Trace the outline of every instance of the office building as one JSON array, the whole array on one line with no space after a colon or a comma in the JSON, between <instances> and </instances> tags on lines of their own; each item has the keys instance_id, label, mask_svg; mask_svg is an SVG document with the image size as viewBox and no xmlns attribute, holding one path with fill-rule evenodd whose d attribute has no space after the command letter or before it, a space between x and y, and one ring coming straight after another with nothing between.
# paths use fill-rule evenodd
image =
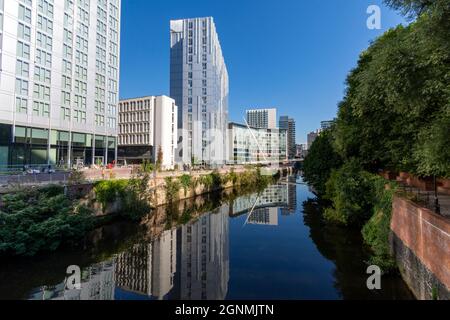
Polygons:
<instances>
[{"instance_id":1,"label":"office building","mask_svg":"<svg viewBox=\"0 0 450 320\"><path fill-rule=\"evenodd\" d=\"M295 120L287 116L281 116L279 121L279 125L280 129L282 129L287 130L288 150L288 155L289 159L294 159L296 155L296 125Z\"/></svg>"},{"instance_id":2,"label":"office building","mask_svg":"<svg viewBox=\"0 0 450 320\"><path fill-rule=\"evenodd\" d=\"M174 98L179 110L178 115L178 140L177 161L186 164L198 164L219 165L224 164L227 157L226 131L228 120L228 74L213 17L178 20L170 21L171 43L170 74L170 96Z\"/></svg>"},{"instance_id":3,"label":"office building","mask_svg":"<svg viewBox=\"0 0 450 320\"><path fill-rule=\"evenodd\" d=\"M269 109L254 109L246 111L247 123L250 127L259 128L272 129L276 129L277 127L276 121L277 117L277 112L275 108Z\"/></svg>"},{"instance_id":4,"label":"office building","mask_svg":"<svg viewBox=\"0 0 450 320\"><path fill-rule=\"evenodd\" d=\"M173 169L175 165L175 157L177 137L177 114L178 110L173 99L166 96L149 96L145 97L121 100L119 104L119 117L118 158L119 162L124 162L128 164L138 164L147 161L155 164L158 158L158 153L162 152L162 160L161 167L164 169Z\"/></svg>"},{"instance_id":5,"label":"office building","mask_svg":"<svg viewBox=\"0 0 450 320\"><path fill-rule=\"evenodd\" d=\"M229 150L229 155L228 164L277 164L288 160L287 149L287 130L279 129L267 129L248 127L249 126L234 123L230 123L228 131Z\"/></svg>"},{"instance_id":6,"label":"office building","mask_svg":"<svg viewBox=\"0 0 450 320\"><path fill-rule=\"evenodd\" d=\"M320 134L320 130L315 130L317 131L311 132L307 135L307 147L309 151L313 143Z\"/></svg>"},{"instance_id":7,"label":"office building","mask_svg":"<svg viewBox=\"0 0 450 320\"><path fill-rule=\"evenodd\" d=\"M88 0L71 1L41 0L37 1L25 0L8 1L0 0L0 168L20 167L27 165L87 165L95 163L111 163L116 159L117 117L118 92L119 88L120 34L120 20L121 4L120 0Z\"/></svg>"},{"instance_id":8,"label":"office building","mask_svg":"<svg viewBox=\"0 0 450 320\"><path fill-rule=\"evenodd\" d=\"M328 121L321 121L321 130L326 130L330 128L336 123L336 119Z\"/></svg>"}]
</instances>

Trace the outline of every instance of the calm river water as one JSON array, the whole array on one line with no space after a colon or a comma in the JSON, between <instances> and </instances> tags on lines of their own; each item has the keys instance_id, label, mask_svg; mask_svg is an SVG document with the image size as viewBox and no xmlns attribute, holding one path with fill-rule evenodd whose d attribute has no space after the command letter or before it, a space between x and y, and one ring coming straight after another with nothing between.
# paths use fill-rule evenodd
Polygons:
<instances>
[{"instance_id":1,"label":"calm river water","mask_svg":"<svg viewBox=\"0 0 450 320\"><path fill-rule=\"evenodd\" d=\"M19 261L2 261L0 267L0 299L79 299L85 300L202 299L414 299L400 276L383 276L381 290L369 291L366 285L366 271L369 254L362 244L360 232L325 225L321 218L321 209L307 185L301 184L301 178L289 177L259 193L240 196L229 194L180 202L173 206L159 209L139 223L124 222L116 223L100 228L87 238L83 250L53 254L49 256ZM67 290L65 283L67 267L73 265L80 267L82 283L81 289Z\"/></svg>"}]
</instances>

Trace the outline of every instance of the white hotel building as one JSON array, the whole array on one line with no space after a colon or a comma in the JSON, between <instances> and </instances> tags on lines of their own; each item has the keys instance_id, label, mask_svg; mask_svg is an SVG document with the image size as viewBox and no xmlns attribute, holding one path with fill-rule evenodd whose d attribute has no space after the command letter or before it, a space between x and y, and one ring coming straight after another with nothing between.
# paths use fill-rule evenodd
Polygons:
<instances>
[{"instance_id":1,"label":"white hotel building","mask_svg":"<svg viewBox=\"0 0 450 320\"><path fill-rule=\"evenodd\" d=\"M155 164L158 152L161 149L163 157L161 165L163 169L169 170L174 168L175 164L175 150L177 146L177 115L178 109L173 99L166 96L149 96L144 97L121 100L119 104L119 136L118 161L130 164L137 164L141 163L145 160Z\"/></svg>"},{"instance_id":2,"label":"white hotel building","mask_svg":"<svg viewBox=\"0 0 450 320\"><path fill-rule=\"evenodd\" d=\"M117 145L117 113L119 82L120 40L120 20L121 4L120 0L0 0L0 167L30 165L63 165L103 163L109 163L116 159Z\"/></svg>"},{"instance_id":3,"label":"white hotel building","mask_svg":"<svg viewBox=\"0 0 450 320\"><path fill-rule=\"evenodd\" d=\"M225 163L227 158L227 137L226 133L228 120L228 102L229 86L228 74L213 17L205 17L170 21L171 43L170 72L170 96L174 98L179 109L178 118L178 126L179 132L177 156L177 161L186 164L199 164L220 165Z\"/></svg>"}]
</instances>

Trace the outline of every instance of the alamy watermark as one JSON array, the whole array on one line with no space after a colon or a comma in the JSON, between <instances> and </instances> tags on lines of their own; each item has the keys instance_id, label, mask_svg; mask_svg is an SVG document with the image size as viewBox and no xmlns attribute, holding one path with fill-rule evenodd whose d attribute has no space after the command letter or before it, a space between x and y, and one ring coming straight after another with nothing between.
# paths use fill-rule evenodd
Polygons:
<instances>
[{"instance_id":1,"label":"alamy watermark","mask_svg":"<svg viewBox=\"0 0 450 320\"><path fill-rule=\"evenodd\" d=\"M368 278L366 283L369 290L381 290L381 277L382 273L381 268L375 265L370 265L367 269L366 273L370 275Z\"/></svg>"},{"instance_id":2,"label":"alamy watermark","mask_svg":"<svg viewBox=\"0 0 450 320\"><path fill-rule=\"evenodd\" d=\"M381 8L377 5L370 5L367 9L367 11L366 11L369 16L366 23L368 29L371 30L380 30L381 28Z\"/></svg>"}]
</instances>

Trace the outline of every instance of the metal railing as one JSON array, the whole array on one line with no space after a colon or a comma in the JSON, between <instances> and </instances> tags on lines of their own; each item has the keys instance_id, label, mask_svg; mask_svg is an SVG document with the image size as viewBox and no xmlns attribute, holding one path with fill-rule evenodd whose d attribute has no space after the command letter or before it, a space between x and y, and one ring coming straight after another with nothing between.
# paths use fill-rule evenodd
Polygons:
<instances>
[{"instance_id":1,"label":"metal railing","mask_svg":"<svg viewBox=\"0 0 450 320\"><path fill-rule=\"evenodd\" d=\"M399 191L403 193L409 199L423 207L442 216L450 217L450 209L445 206L440 206L437 211L436 204L435 191L425 191L421 189L416 187L403 184L399 184ZM438 198L442 197L442 195L438 195Z\"/></svg>"}]
</instances>

